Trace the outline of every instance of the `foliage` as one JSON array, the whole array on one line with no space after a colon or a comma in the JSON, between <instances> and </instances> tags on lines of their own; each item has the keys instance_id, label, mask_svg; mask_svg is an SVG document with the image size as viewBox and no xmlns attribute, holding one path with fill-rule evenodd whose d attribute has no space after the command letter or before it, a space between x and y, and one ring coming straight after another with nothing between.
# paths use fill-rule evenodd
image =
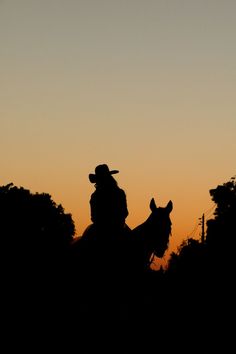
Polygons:
<instances>
[{"instance_id":1,"label":"foliage","mask_svg":"<svg viewBox=\"0 0 236 354\"><path fill-rule=\"evenodd\" d=\"M52 256L53 253L60 251L71 241L75 232L75 228L74 223L70 214L66 214L61 204L57 205L49 194L45 193L32 193L28 190L22 187L17 187L11 183L0 187L0 218L1 216L0 230L2 249L10 255L14 253L14 257L29 258L30 255L33 260L37 256L42 258L48 255Z\"/></svg>"},{"instance_id":2,"label":"foliage","mask_svg":"<svg viewBox=\"0 0 236 354\"><path fill-rule=\"evenodd\" d=\"M218 187L209 191L213 201L215 202L217 206L214 215L218 218L224 217L223 218L230 216L228 215L234 211L235 213L236 203L236 186L235 177L232 177L231 180L221 185L217 186Z\"/></svg>"},{"instance_id":3,"label":"foliage","mask_svg":"<svg viewBox=\"0 0 236 354\"><path fill-rule=\"evenodd\" d=\"M207 222L207 230L206 241L209 251L214 258L219 258L226 262L230 261L230 257L232 257L235 251L236 225L236 186L235 177L232 177L231 180L210 190L210 194L213 200L217 206L214 215L215 217Z\"/></svg>"},{"instance_id":4,"label":"foliage","mask_svg":"<svg viewBox=\"0 0 236 354\"><path fill-rule=\"evenodd\" d=\"M200 241L190 238L185 240L184 240L178 248L177 252L172 252L169 260L167 269L168 273L177 276L182 275L180 276L191 277L197 274L203 266L204 262L204 253L205 255L204 245L201 244Z\"/></svg>"},{"instance_id":5,"label":"foliage","mask_svg":"<svg viewBox=\"0 0 236 354\"><path fill-rule=\"evenodd\" d=\"M184 240L176 252L173 252L170 257L167 268L168 274L191 276L207 276L209 270L213 270L215 272L219 272L221 269L225 271L229 269L234 258L235 250L236 228L236 187L235 176L231 180L209 191L212 199L216 204L216 208L214 214L214 219L207 220L207 226L206 241L203 245L199 240L190 239Z\"/></svg>"}]
</instances>

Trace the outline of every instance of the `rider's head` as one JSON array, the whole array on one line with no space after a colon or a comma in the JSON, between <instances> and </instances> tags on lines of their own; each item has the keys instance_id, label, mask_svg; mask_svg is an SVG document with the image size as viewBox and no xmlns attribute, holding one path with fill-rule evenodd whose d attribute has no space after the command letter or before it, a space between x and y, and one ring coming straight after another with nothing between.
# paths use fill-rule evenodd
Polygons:
<instances>
[{"instance_id":1,"label":"rider's head","mask_svg":"<svg viewBox=\"0 0 236 354\"><path fill-rule=\"evenodd\" d=\"M117 173L120 171L116 170L109 170L107 164L100 164L102 165L98 165L95 169L95 173L91 174L89 174L89 179L91 183L96 183L96 184L101 182L101 183L106 181L110 179L112 175Z\"/></svg>"}]
</instances>

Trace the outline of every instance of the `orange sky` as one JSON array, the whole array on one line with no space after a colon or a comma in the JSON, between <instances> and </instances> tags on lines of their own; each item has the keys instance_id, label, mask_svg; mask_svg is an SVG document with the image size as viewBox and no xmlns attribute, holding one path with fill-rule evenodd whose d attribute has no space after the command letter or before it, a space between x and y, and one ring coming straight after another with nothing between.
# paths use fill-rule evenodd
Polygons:
<instances>
[{"instance_id":1,"label":"orange sky","mask_svg":"<svg viewBox=\"0 0 236 354\"><path fill-rule=\"evenodd\" d=\"M199 217L212 206L209 190L229 180L235 173L236 129L235 109L236 75L235 13L236 3L232 1L203 0L169 0L83 1L65 0L19 1L0 1L1 80L0 85L0 141L1 185L11 182L35 192L47 192L72 215L79 235L90 221L89 212L89 199L94 187L88 180L88 174L92 172L97 164L106 163L113 169L118 169L117 181L127 194L129 214L127 221L131 228L144 221L149 214L149 201L154 196L157 205L166 205L170 198L175 206L172 213L173 228L170 250L175 249L193 230ZM200 227L193 236L199 237Z\"/></svg>"}]
</instances>

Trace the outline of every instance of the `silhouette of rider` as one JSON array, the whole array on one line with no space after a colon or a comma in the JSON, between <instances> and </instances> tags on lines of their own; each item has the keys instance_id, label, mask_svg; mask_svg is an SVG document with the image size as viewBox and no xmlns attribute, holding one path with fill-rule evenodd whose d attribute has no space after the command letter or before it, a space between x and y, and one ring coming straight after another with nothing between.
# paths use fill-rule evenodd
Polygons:
<instances>
[{"instance_id":1,"label":"silhouette of rider","mask_svg":"<svg viewBox=\"0 0 236 354\"><path fill-rule=\"evenodd\" d=\"M95 184L95 190L92 194L90 200L90 205L91 219L94 225L100 234L101 231L105 236L108 232L113 235L117 235L121 234L125 226L127 227L125 223L126 218L128 214L126 195L123 189L119 187L117 182L112 175L118 173L118 170L109 170L107 164L100 164L95 169L95 173L89 174L89 178L90 182Z\"/></svg>"}]
</instances>

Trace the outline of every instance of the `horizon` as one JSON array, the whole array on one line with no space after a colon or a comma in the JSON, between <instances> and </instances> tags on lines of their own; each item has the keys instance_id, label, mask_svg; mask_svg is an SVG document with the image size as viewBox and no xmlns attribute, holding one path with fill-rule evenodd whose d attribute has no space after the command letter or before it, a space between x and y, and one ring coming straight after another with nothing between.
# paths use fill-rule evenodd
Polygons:
<instances>
[{"instance_id":1,"label":"horizon","mask_svg":"<svg viewBox=\"0 0 236 354\"><path fill-rule=\"evenodd\" d=\"M201 217L197 218L194 226L191 232L186 236L180 239L179 244L175 244L175 247L171 246L171 240L174 234L171 232L168 246L163 257L161 258L154 256L153 261L151 264L151 269L157 270L161 267L167 268L167 264L172 252L178 253L178 250L186 240L190 239L194 239L200 241L206 237L207 231L207 221L214 218L214 214L216 205L212 200L212 205L209 209L204 211ZM65 209L62 203L54 199L50 192L41 191L41 192L37 191L33 191L26 187L22 185L17 185L12 182L8 182L18 188L23 188L33 194L42 193L49 194L53 202L55 202L57 206L60 205L62 206L65 213L70 214L75 226L75 230L74 239L81 237L83 232L87 227L88 225L92 223L91 220L86 224L81 233L78 233L76 223L72 213ZM235 179L235 176L233 176L228 180L221 183L221 185L225 183ZM146 220L150 214L150 207L149 209L149 213L146 218L139 223L141 224ZM133 229L140 224L137 224L131 227ZM162 207L167 206L165 205L157 205ZM173 220L172 222L172 230L173 228ZM129 227L130 225L127 223Z\"/></svg>"}]
</instances>

